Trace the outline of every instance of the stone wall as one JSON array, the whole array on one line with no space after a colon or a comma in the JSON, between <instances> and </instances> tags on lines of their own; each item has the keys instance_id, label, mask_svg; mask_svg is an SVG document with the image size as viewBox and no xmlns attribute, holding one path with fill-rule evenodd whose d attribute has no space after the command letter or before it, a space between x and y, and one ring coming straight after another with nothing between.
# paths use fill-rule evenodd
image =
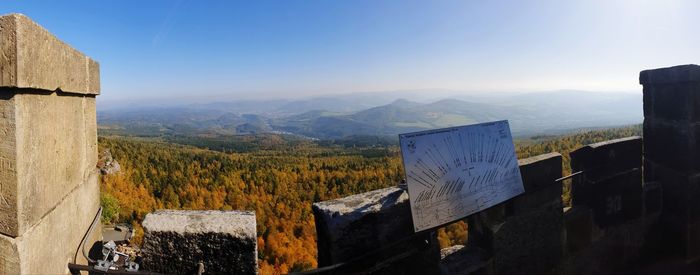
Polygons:
<instances>
[{"instance_id":1,"label":"stone wall","mask_svg":"<svg viewBox=\"0 0 700 275\"><path fill-rule=\"evenodd\" d=\"M656 221L660 208L645 208L646 196L652 197L659 189L645 187L642 180L642 139L636 136L587 145L570 153L572 171L582 171L582 174L572 178L572 208L565 209L566 259L562 266L562 272L566 274L588 274L611 273L628 270L642 256L652 224ZM657 202L650 198L650 203Z\"/></svg>"},{"instance_id":2,"label":"stone wall","mask_svg":"<svg viewBox=\"0 0 700 275\"><path fill-rule=\"evenodd\" d=\"M573 170L583 172L572 177L572 207L562 208L562 157L557 152L519 160L525 193L491 208L468 217L469 231L467 244L444 249L438 254L435 248L417 240L435 241L431 235L417 235L413 233L407 193L399 188L389 188L314 204L313 208L316 219L320 266L329 266L328 273L376 272L390 272L403 273L433 266L436 256L440 257L437 270L420 270L424 273L461 274L598 274L634 270L647 271L647 260L653 262L661 256L656 249L664 232L656 230L660 213L663 208L662 186L653 182L642 183L642 140L639 136L586 145L570 154Z\"/></svg>"},{"instance_id":3,"label":"stone wall","mask_svg":"<svg viewBox=\"0 0 700 275\"><path fill-rule=\"evenodd\" d=\"M603 228L620 224L639 218L642 214L643 205L642 200L642 139L638 137L631 137L587 145L570 153L572 171L582 171L582 175L572 178L572 207L591 207L595 224Z\"/></svg>"},{"instance_id":4,"label":"stone wall","mask_svg":"<svg viewBox=\"0 0 700 275\"><path fill-rule=\"evenodd\" d=\"M556 270L562 257L563 242L562 185L555 180L562 177L562 156L558 153L551 153L520 160L519 162L525 193L489 209L473 215L469 219L469 239L470 243L485 250L491 255L493 263L493 271L497 274L547 274Z\"/></svg>"},{"instance_id":5,"label":"stone wall","mask_svg":"<svg viewBox=\"0 0 700 275\"><path fill-rule=\"evenodd\" d=\"M521 273L526 274L549 272L556 269L562 257L563 236L562 231L563 218L562 214L561 185L555 181L562 173L561 154L554 153L521 160L520 165L526 193L470 217L469 245L456 247L439 252L434 233L414 233L406 190L391 187L330 201L319 202L313 205L318 237L318 252L319 266L342 265L333 269L333 274L358 272L371 273L422 274L475 272L495 272L503 274Z\"/></svg>"},{"instance_id":6,"label":"stone wall","mask_svg":"<svg viewBox=\"0 0 700 275\"><path fill-rule=\"evenodd\" d=\"M639 82L643 85L644 101L644 155L645 180L649 182L658 182L663 190L663 210L661 218L667 232L666 240L668 252L678 254L689 260L700 258L700 195L700 65L686 65L640 72Z\"/></svg>"},{"instance_id":7,"label":"stone wall","mask_svg":"<svg viewBox=\"0 0 700 275\"><path fill-rule=\"evenodd\" d=\"M414 234L407 191L399 188L391 187L329 201L314 203L312 208L314 213L316 224L319 267L342 265L332 270L331 274L355 274L359 272L366 274L433 274L437 272L440 258L438 243L435 232Z\"/></svg>"},{"instance_id":8,"label":"stone wall","mask_svg":"<svg viewBox=\"0 0 700 275\"><path fill-rule=\"evenodd\" d=\"M246 211L193 211L159 210L146 216L143 223L144 232L143 255L143 270L168 274L196 274L200 264L204 267L206 274L257 274L257 238L255 213Z\"/></svg>"},{"instance_id":9,"label":"stone wall","mask_svg":"<svg viewBox=\"0 0 700 275\"><path fill-rule=\"evenodd\" d=\"M0 273L55 274L68 273L67 264L74 261L84 235L97 213L99 206L99 186L96 166L97 146L95 97L99 92L99 68L97 63L59 40L44 29L23 15L13 14L0 17L0 123ZM85 259L80 255L77 262L85 264ZM91 238L99 238L99 228Z\"/></svg>"}]
</instances>

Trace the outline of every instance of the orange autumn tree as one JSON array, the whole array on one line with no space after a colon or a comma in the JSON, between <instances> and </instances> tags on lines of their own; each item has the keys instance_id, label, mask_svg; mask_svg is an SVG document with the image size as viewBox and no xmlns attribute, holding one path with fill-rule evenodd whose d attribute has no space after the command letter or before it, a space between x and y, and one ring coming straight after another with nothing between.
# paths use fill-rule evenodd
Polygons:
<instances>
[{"instance_id":1,"label":"orange autumn tree","mask_svg":"<svg viewBox=\"0 0 700 275\"><path fill-rule=\"evenodd\" d=\"M109 148L122 167L122 173L102 177L103 193L118 200L118 215L114 222L130 222L138 226L147 213L160 208L188 209L251 210L256 212L258 228L258 246L261 274L278 274L309 269L317 266L316 253L315 228L311 205L315 201L331 199L394 185L400 180L401 167L397 149L386 150L383 155L364 156L361 150L355 151L339 147L321 147L311 143L300 143L284 149L264 150L248 153L224 153L173 144L120 138L99 138L100 147Z\"/></svg>"}]
</instances>

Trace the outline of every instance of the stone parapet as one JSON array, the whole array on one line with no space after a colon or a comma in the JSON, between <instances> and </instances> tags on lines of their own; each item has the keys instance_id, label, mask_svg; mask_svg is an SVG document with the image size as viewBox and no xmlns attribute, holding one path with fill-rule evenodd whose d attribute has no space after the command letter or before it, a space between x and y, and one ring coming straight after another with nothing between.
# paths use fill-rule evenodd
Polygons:
<instances>
[{"instance_id":1,"label":"stone parapet","mask_svg":"<svg viewBox=\"0 0 700 275\"><path fill-rule=\"evenodd\" d=\"M206 274L257 274L257 245L256 218L254 212L246 211L191 211L161 210L147 215L143 222L144 233L143 254L143 268L150 271L171 274L196 274L199 262L203 263Z\"/></svg>"},{"instance_id":2,"label":"stone parapet","mask_svg":"<svg viewBox=\"0 0 700 275\"><path fill-rule=\"evenodd\" d=\"M391 187L329 201L314 203L312 208L314 213L316 224L319 267L353 262L350 269L337 269L332 274L348 274L362 271L366 274L437 274L440 255L436 234L432 232L414 233L407 191L395 187Z\"/></svg>"},{"instance_id":3,"label":"stone parapet","mask_svg":"<svg viewBox=\"0 0 700 275\"><path fill-rule=\"evenodd\" d=\"M493 267L496 274L546 274L556 270L562 257L563 247L563 239L562 186L556 180L562 176L562 156L557 152L519 160L521 174L526 192L505 202L469 217L469 244L484 248L493 258Z\"/></svg>"},{"instance_id":4,"label":"stone parapet","mask_svg":"<svg viewBox=\"0 0 700 275\"><path fill-rule=\"evenodd\" d=\"M681 65L664 68L653 69L640 72L639 83L643 85L674 84L693 82L700 82L700 66L692 64Z\"/></svg>"},{"instance_id":5,"label":"stone parapet","mask_svg":"<svg viewBox=\"0 0 700 275\"><path fill-rule=\"evenodd\" d=\"M554 180L561 177L562 173L562 158L560 153L554 152L517 160L519 165L524 187L526 193L538 190L556 184Z\"/></svg>"},{"instance_id":6,"label":"stone parapet","mask_svg":"<svg viewBox=\"0 0 700 275\"><path fill-rule=\"evenodd\" d=\"M574 177L572 181L572 203L574 207L583 206L589 207L593 212L593 217L596 225L602 227L623 223L640 217L644 206L643 202L642 165L642 139L638 137L628 137L584 146L571 153L571 166L573 171L582 171L581 175Z\"/></svg>"}]
</instances>

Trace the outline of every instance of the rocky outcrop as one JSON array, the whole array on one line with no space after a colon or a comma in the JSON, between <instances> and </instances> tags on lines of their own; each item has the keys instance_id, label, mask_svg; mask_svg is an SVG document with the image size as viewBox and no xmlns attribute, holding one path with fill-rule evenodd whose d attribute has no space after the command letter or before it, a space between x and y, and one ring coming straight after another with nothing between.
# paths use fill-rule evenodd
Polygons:
<instances>
[{"instance_id":1,"label":"rocky outcrop","mask_svg":"<svg viewBox=\"0 0 700 275\"><path fill-rule=\"evenodd\" d=\"M121 172L121 168L119 163L113 158L110 149L106 149L99 153L99 159L97 165L97 167L102 175L110 175L115 174Z\"/></svg>"}]
</instances>

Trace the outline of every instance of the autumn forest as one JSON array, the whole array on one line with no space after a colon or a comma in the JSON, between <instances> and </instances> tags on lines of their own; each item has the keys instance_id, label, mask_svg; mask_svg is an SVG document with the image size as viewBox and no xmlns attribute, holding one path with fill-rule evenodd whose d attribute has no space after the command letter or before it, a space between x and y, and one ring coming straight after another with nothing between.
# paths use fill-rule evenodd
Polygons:
<instances>
[{"instance_id":1,"label":"autumn forest","mask_svg":"<svg viewBox=\"0 0 700 275\"><path fill-rule=\"evenodd\" d=\"M142 234L140 223L146 214L156 209L191 209L254 210L257 218L259 270L261 274L277 274L310 269L317 266L314 219L311 209L311 203L396 185L403 177L399 148L393 140L359 138L352 142L313 141L276 135L237 137L235 142L204 137L171 139L104 136L99 138L100 153L108 150L121 166L120 172L105 175L101 178L103 218L104 223L130 223L137 229L136 244ZM560 136L539 136L517 139L516 144L518 157L523 158L553 151L563 153L565 173L570 173L568 152L587 144L616 138L642 134L639 125L622 128L578 132ZM446 226L438 231L439 244L444 247L465 242L467 238L467 226L463 221ZM564 182L564 202L568 202L568 185Z\"/></svg>"}]
</instances>

